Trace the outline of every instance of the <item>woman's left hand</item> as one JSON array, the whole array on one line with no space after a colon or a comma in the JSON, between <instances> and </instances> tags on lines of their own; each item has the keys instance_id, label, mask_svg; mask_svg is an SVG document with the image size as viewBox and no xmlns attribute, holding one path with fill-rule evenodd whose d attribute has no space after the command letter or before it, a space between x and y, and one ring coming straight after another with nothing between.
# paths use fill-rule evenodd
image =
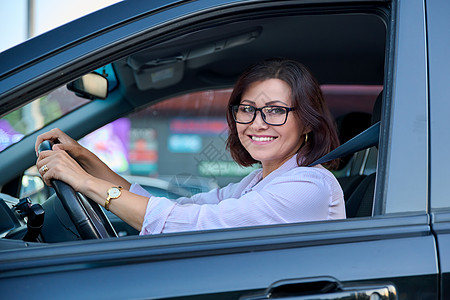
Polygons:
<instances>
[{"instance_id":1,"label":"woman's left hand","mask_svg":"<svg viewBox=\"0 0 450 300\"><path fill-rule=\"evenodd\" d=\"M49 186L51 186L51 179L61 180L71 186L75 191L82 192L82 187L85 186L85 181L92 177L65 151L56 149L52 151L43 151L39 154L36 165L45 183Z\"/></svg>"}]
</instances>

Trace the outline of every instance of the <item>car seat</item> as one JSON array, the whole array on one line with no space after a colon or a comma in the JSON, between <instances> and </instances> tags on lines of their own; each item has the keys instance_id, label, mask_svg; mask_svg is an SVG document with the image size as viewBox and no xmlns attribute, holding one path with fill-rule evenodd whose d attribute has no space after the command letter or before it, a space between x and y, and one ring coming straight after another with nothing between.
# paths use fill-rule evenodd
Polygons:
<instances>
[{"instance_id":1,"label":"car seat","mask_svg":"<svg viewBox=\"0 0 450 300\"><path fill-rule=\"evenodd\" d=\"M371 114L362 112L352 112L340 117L336 121L340 143L343 144L358 134L370 127L371 123ZM356 173L352 170L354 169L355 161L358 161L357 154L351 154L340 158L340 164L337 173L344 172L343 176L338 176L337 178L344 192L344 199L349 199L351 195L357 187L366 176L358 171Z\"/></svg>"},{"instance_id":2,"label":"car seat","mask_svg":"<svg viewBox=\"0 0 450 300\"><path fill-rule=\"evenodd\" d=\"M354 191L346 201L346 210L347 218L372 216L374 192L375 188L376 173L373 173L363 178ZM375 124L381 120L382 95L382 91L378 96L374 105L372 116L372 124Z\"/></svg>"}]
</instances>

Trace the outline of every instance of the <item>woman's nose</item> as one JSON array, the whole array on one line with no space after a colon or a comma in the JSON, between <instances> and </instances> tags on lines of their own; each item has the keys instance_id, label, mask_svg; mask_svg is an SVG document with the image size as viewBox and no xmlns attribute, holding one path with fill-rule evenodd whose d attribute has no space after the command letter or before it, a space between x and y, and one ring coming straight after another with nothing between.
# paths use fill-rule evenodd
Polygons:
<instances>
[{"instance_id":1,"label":"woman's nose","mask_svg":"<svg viewBox=\"0 0 450 300\"><path fill-rule=\"evenodd\" d=\"M259 128L264 129L268 127L268 124L264 121L262 113L263 112L257 111L256 114L254 121L252 122L252 126L256 128Z\"/></svg>"}]
</instances>

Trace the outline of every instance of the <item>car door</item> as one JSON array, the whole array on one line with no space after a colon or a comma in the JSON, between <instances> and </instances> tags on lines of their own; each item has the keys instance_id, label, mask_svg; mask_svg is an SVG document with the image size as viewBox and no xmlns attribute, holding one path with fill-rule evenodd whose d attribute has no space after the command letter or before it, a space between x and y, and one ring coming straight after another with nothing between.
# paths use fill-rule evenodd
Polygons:
<instances>
[{"instance_id":1,"label":"car door","mask_svg":"<svg viewBox=\"0 0 450 300\"><path fill-rule=\"evenodd\" d=\"M450 9L449 3L445 1L435 1L433 2L427 2L427 31L429 47L429 65L430 107L430 138L432 142L430 153L431 176L430 181L430 200L433 222L432 226L434 234L436 235L439 255L441 299L448 299L450 296L450 236L449 232L450 220L450 203L447 190L449 174L448 173L448 160L446 159L448 151L449 143L447 131L449 127L448 116L450 112L449 100L449 76L447 75L450 64L447 51L450 47L450 39L443 33L449 25L449 21L444 12Z\"/></svg>"},{"instance_id":2,"label":"car door","mask_svg":"<svg viewBox=\"0 0 450 300\"><path fill-rule=\"evenodd\" d=\"M33 96L39 94L40 84L61 84L70 77L59 76L72 70L78 76L90 70L87 65L102 60L106 64L139 48L138 43L149 38L146 43L160 42L158 32L170 32L181 25L171 21L178 19L187 28L195 23L233 13L244 15L256 9L278 12L282 9L304 9L305 14L310 13L312 8L318 11L340 7L339 14L352 13L361 5L380 12L387 27L387 41L381 127L373 216L345 220L196 232L43 245L0 252L0 290L8 299L39 298L81 298L106 299L141 298L164 299L250 299L315 295L325 298L373 296L379 295L383 299L435 299L439 294L439 274L436 240L431 229L431 218L428 209L429 164L427 57L424 0L406 1L354 2L348 1L181 1L129 19L120 27L113 27L79 41L70 48L54 52L47 58L33 63L34 68L42 67L40 71L23 68L5 79L5 84L13 87L8 92L3 103L8 104L14 100L26 102L16 94L19 88ZM108 122L118 116L114 109L133 110L127 102L112 106ZM135 3L125 2L116 7L131 9ZM444 248L449 236L438 231ZM30 82L13 85L20 76ZM35 136L31 136L26 144L31 150ZM105 41L107 46L98 46Z\"/></svg>"}]
</instances>

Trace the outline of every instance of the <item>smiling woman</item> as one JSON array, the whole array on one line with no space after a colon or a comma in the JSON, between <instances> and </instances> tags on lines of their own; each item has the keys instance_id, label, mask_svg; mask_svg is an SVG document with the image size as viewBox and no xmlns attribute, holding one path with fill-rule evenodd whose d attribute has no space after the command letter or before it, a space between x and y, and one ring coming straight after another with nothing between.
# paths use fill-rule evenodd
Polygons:
<instances>
[{"instance_id":1,"label":"smiling woman","mask_svg":"<svg viewBox=\"0 0 450 300\"><path fill-rule=\"evenodd\" d=\"M288 113L293 110L291 96L292 92L290 86L285 82L279 79L273 78L262 81L258 81L250 84L246 91L242 96L240 110L233 114L235 121L240 142L254 160L258 161L262 164L264 177L277 169L300 149L306 138L308 131L302 123L294 116L288 119ZM248 120L244 114L253 116ZM256 108L252 105L258 106L261 108ZM257 117L257 111L261 113ZM243 107L245 110L242 114Z\"/></svg>"},{"instance_id":2,"label":"smiling woman","mask_svg":"<svg viewBox=\"0 0 450 300\"><path fill-rule=\"evenodd\" d=\"M295 61L284 59L267 59L248 68L239 79L229 101L228 119L229 131L228 145L235 160L243 166L259 163L263 167L252 172L238 183L232 184L190 197L182 197L175 200L154 196L137 184L132 184L111 170L96 156L59 130L53 130L38 136L36 143L36 150L42 141L50 140L56 143L52 151L40 152L37 165L47 185L55 179L64 181L75 189L109 210L144 234L156 234L160 233L277 224L345 218L345 210L342 190L332 173L320 165L306 167L318 154L313 152L319 149L319 156L337 146L337 136L317 82L307 69Z\"/></svg>"},{"instance_id":3,"label":"smiling woman","mask_svg":"<svg viewBox=\"0 0 450 300\"><path fill-rule=\"evenodd\" d=\"M273 59L253 66L241 78L236 85L230 99L231 108L227 116L231 132L228 142L233 158L243 166L251 165L262 160L255 157L247 147L251 148L252 144L273 142L281 147L274 149L270 157L282 156L281 163L298 152L297 162L299 166L307 166L339 145L334 123L323 97L321 89L317 81L306 67L299 63L291 60ZM247 117L242 114L242 109L245 109ZM334 166L336 162L331 162L327 165ZM259 109L261 118L256 117ZM270 131L276 134L266 136ZM257 104L261 107L255 110ZM265 132L265 136L259 132ZM250 108L253 113L248 112Z\"/></svg>"}]
</instances>

